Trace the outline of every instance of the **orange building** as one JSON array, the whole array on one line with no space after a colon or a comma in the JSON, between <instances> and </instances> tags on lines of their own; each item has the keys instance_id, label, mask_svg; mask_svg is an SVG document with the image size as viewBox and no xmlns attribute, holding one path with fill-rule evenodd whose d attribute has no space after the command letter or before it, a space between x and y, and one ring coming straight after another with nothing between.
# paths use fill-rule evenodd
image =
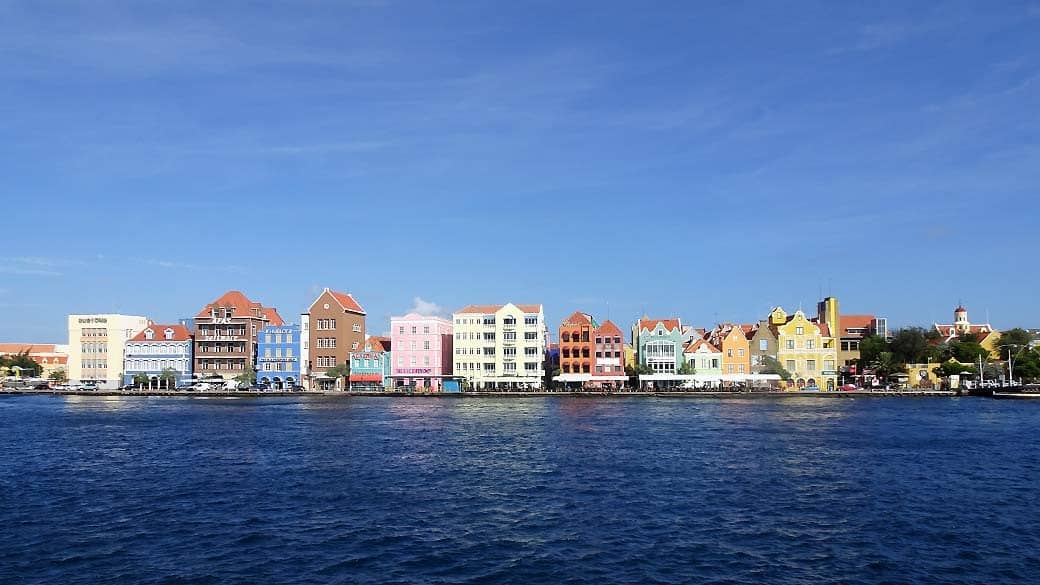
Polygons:
<instances>
[{"instance_id":1,"label":"orange building","mask_svg":"<svg viewBox=\"0 0 1040 585\"><path fill-rule=\"evenodd\" d=\"M562 374L591 374L594 368L593 359L594 348L593 337L593 330L599 326L591 315L579 312L575 312L561 323L559 332L560 348L560 366Z\"/></svg>"},{"instance_id":2,"label":"orange building","mask_svg":"<svg viewBox=\"0 0 1040 585\"><path fill-rule=\"evenodd\" d=\"M750 343L746 333L753 326L724 323L715 327L708 335L708 340L722 351L722 368L723 374L744 374L751 373Z\"/></svg>"}]
</instances>

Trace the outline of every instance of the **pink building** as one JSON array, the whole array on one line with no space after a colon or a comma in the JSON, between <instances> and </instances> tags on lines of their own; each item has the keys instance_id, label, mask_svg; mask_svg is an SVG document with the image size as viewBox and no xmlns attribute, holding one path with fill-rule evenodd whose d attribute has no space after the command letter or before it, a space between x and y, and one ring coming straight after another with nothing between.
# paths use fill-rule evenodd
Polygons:
<instances>
[{"instance_id":1,"label":"pink building","mask_svg":"<svg viewBox=\"0 0 1040 585\"><path fill-rule=\"evenodd\" d=\"M392 353L391 382L393 387L406 387L425 388L434 391L441 391L444 378L452 376L453 331L451 322L447 319L410 313L402 317L391 317L391 341Z\"/></svg>"}]
</instances>

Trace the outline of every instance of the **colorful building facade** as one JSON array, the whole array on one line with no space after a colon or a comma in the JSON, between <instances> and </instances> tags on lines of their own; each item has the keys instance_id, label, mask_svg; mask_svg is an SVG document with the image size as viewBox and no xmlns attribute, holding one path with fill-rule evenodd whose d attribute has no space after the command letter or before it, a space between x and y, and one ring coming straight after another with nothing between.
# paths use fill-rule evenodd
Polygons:
<instances>
[{"instance_id":1,"label":"colorful building facade","mask_svg":"<svg viewBox=\"0 0 1040 585\"><path fill-rule=\"evenodd\" d=\"M699 375L714 375L721 376L723 372L723 351L705 339L696 339L687 343L683 350L683 355L687 364L693 368L694 372Z\"/></svg>"},{"instance_id":2,"label":"colorful building facade","mask_svg":"<svg viewBox=\"0 0 1040 585\"><path fill-rule=\"evenodd\" d=\"M720 350L722 358L722 373L729 374L746 374L751 373L751 359L750 342L746 334L752 330L754 326L729 323L724 323L717 326L708 333L707 337L711 344Z\"/></svg>"},{"instance_id":3,"label":"colorful building facade","mask_svg":"<svg viewBox=\"0 0 1040 585\"><path fill-rule=\"evenodd\" d=\"M49 378L54 372L61 371L68 375L69 346L64 344L0 343L0 356L25 354L41 368L34 374L43 378Z\"/></svg>"},{"instance_id":4,"label":"colorful building facade","mask_svg":"<svg viewBox=\"0 0 1040 585\"><path fill-rule=\"evenodd\" d=\"M300 363L301 357L301 326L294 324L287 325L269 325L260 330L258 337L257 364L257 382L266 385L275 390L291 390L300 385L301 377Z\"/></svg>"},{"instance_id":5,"label":"colorful building facade","mask_svg":"<svg viewBox=\"0 0 1040 585\"><path fill-rule=\"evenodd\" d=\"M350 357L351 366L349 379L351 391L381 391L391 388L392 348L391 339L386 337L371 336L366 339L365 344L361 351L351 352Z\"/></svg>"},{"instance_id":6,"label":"colorful building facade","mask_svg":"<svg viewBox=\"0 0 1040 585\"><path fill-rule=\"evenodd\" d=\"M462 378L474 389L483 390L537 389L543 386L547 333L542 304L508 304L502 305L470 305L453 314L455 375Z\"/></svg>"},{"instance_id":7,"label":"colorful building facade","mask_svg":"<svg viewBox=\"0 0 1040 585\"><path fill-rule=\"evenodd\" d=\"M837 353L833 339L826 324L811 322L801 310L797 311L792 315L788 315L778 306L770 313L769 322L777 337L777 360L792 376L792 385L796 388L817 388L825 390L834 390L837 386L839 372L837 370Z\"/></svg>"},{"instance_id":8,"label":"colorful building facade","mask_svg":"<svg viewBox=\"0 0 1040 585\"><path fill-rule=\"evenodd\" d=\"M126 343L125 350L125 372L123 378L123 385L138 385L134 378L143 374L149 378L148 387L155 388L164 387L168 388L184 386L191 382L193 370L193 338L187 328L179 324L150 324ZM171 383L163 379L163 373L168 369L173 370L176 377Z\"/></svg>"},{"instance_id":9,"label":"colorful building facade","mask_svg":"<svg viewBox=\"0 0 1040 585\"><path fill-rule=\"evenodd\" d=\"M391 383L396 388L406 387L434 391L442 391L443 381L453 375L452 367L453 349L453 331L452 322L442 318L409 313L403 317L391 317L391 334L390 341L393 348L393 362L391 370Z\"/></svg>"},{"instance_id":10,"label":"colorful building facade","mask_svg":"<svg viewBox=\"0 0 1040 585\"><path fill-rule=\"evenodd\" d=\"M303 340L301 347L301 374L305 388L311 390L345 390L348 380L338 376L328 375L328 370L343 364L349 364L349 353L360 349L366 340L366 312L351 294L338 292L325 287L305 313L301 314L301 333Z\"/></svg>"},{"instance_id":11,"label":"colorful building facade","mask_svg":"<svg viewBox=\"0 0 1040 585\"><path fill-rule=\"evenodd\" d=\"M146 317L119 314L68 315L69 349L67 378L70 382L96 384L99 388L114 389L123 385L125 369L125 353L126 343L151 323Z\"/></svg>"},{"instance_id":12,"label":"colorful building facade","mask_svg":"<svg viewBox=\"0 0 1040 585\"><path fill-rule=\"evenodd\" d=\"M682 353L683 341L682 326L679 318L665 319L652 319L642 318L633 327L633 344L636 348L638 364L647 366L656 374L675 374L681 366L684 359Z\"/></svg>"},{"instance_id":13,"label":"colorful building facade","mask_svg":"<svg viewBox=\"0 0 1040 585\"><path fill-rule=\"evenodd\" d=\"M594 369L594 350L593 332L599 325L590 314L575 312L562 322L559 329L560 365L561 374L570 375L586 374L591 376Z\"/></svg>"},{"instance_id":14,"label":"colorful building facade","mask_svg":"<svg viewBox=\"0 0 1040 585\"><path fill-rule=\"evenodd\" d=\"M268 325L281 326L283 322L276 309L251 300L240 291L233 290L225 293L214 301L204 306L195 317L194 365L193 372L196 377L218 377L229 383L246 373L247 368L256 367L258 332Z\"/></svg>"},{"instance_id":15,"label":"colorful building facade","mask_svg":"<svg viewBox=\"0 0 1040 585\"><path fill-rule=\"evenodd\" d=\"M948 343L962 336L974 336L979 344L990 352L992 357L996 359L1000 358L998 346L1000 332L995 330L990 324L974 324L969 321L967 309L961 305L954 310L954 322L950 324L933 324L934 329L941 335L943 340Z\"/></svg>"}]
</instances>

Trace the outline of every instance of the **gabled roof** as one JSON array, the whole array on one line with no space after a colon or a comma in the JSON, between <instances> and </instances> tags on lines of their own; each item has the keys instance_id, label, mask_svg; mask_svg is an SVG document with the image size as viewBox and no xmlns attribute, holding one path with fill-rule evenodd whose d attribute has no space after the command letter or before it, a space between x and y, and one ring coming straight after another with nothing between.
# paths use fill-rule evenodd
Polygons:
<instances>
[{"instance_id":1,"label":"gabled roof","mask_svg":"<svg viewBox=\"0 0 1040 585\"><path fill-rule=\"evenodd\" d=\"M605 336L605 335L616 336L623 336L624 334L619 327L617 327L611 320L607 320L595 330L595 334Z\"/></svg>"},{"instance_id":2,"label":"gabled roof","mask_svg":"<svg viewBox=\"0 0 1040 585\"><path fill-rule=\"evenodd\" d=\"M638 327L641 332L643 329L650 331L656 328L659 323L668 331L677 330L681 331L681 324L679 318L673 318L669 319L640 319L638 322Z\"/></svg>"},{"instance_id":3,"label":"gabled roof","mask_svg":"<svg viewBox=\"0 0 1040 585\"><path fill-rule=\"evenodd\" d=\"M367 314L357 301L348 293L343 293L326 288L325 290L329 292L342 307L344 310L364 315Z\"/></svg>"},{"instance_id":4,"label":"gabled roof","mask_svg":"<svg viewBox=\"0 0 1040 585\"><path fill-rule=\"evenodd\" d=\"M268 320L270 325L276 326L280 326L284 325L284 321L280 316L275 308L265 307L262 311L264 315Z\"/></svg>"},{"instance_id":5,"label":"gabled roof","mask_svg":"<svg viewBox=\"0 0 1040 585\"><path fill-rule=\"evenodd\" d=\"M593 320L591 315L577 311L562 321L561 326L569 326L592 325Z\"/></svg>"},{"instance_id":6,"label":"gabled roof","mask_svg":"<svg viewBox=\"0 0 1040 585\"><path fill-rule=\"evenodd\" d=\"M158 342L181 341L187 341L191 339L191 335L187 328L183 325L177 324L150 324L150 325L130 339L131 342ZM173 330L173 337L167 340L164 336L167 329ZM146 332L150 330L153 332L153 339L147 339Z\"/></svg>"},{"instance_id":7,"label":"gabled roof","mask_svg":"<svg viewBox=\"0 0 1040 585\"><path fill-rule=\"evenodd\" d=\"M488 314L496 313L506 305L469 305L455 312L458 314L469 313ZM519 309L526 313L537 313L541 312L541 304L515 304Z\"/></svg>"},{"instance_id":8,"label":"gabled roof","mask_svg":"<svg viewBox=\"0 0 1040 585\"><path fill-rule=\"evenodd\" d=\"M390 351L391 341L389 338L380 336L370 336L365 342L371 346L373 352L385 352Z\"/></svg>"},{"instance_id":9,"label":"gabled roof","mask_svg":"<svg viewBox=\"0 0 1040 585\"><path fill-rule=\"evenodd\" d=\"M683 353L691 353L695 352L700 348L705 346L709 352L716 353L722 353L719 349L708 341L704 339L698 339L690 342L684 346Z\"/></svg>"}]
</instances>

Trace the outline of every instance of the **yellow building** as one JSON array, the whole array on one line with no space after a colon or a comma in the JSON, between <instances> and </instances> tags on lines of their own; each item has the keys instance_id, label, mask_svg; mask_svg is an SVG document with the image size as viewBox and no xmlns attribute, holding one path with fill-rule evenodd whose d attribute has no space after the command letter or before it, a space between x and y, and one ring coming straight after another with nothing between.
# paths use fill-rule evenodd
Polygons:
<instances>
[{"instance_id":1,"label":"yellow building","mask_svg":"<svg viewBox=\"0 0 1040 585\"><path fill-rule=\"evenodd\" d=\"M547 333L542 304L518 305L508 303L504 305L470 305L453 314L454 340L454 374L466 378L474 389L534 389L542 387L544 372L543 368Z\"/></svg>"},{"instance_id":2,"label":"yellow building","mask_svg":"<svg viewBox=\"0 0 1040 585\"><path fill-rule=\"evenodd\" d=\"M1000 359L998 344L1000 333L987 323L981 324L974 324L969 321L967 309L959 305L954 312L954 324L932 324L935 329L947 343L951 342L962 336L973 335L978 339L978 343L990 352L992 358Z\"/></svg>"},{"instance_id":3,"label":"yellow building","mask_svg":"<svg viewBox=\"0 0 1040 585\"><path fill-rule=\"evenodd\" d=\"M624 362L626 370L629 369L634 369L636 366L636 354L634 348L629 344L624 344Z\"/></svg>"},{"instance_id":4,"label":"yellow building","mask_svg":"<svg viewBox=\"0 0 1040 585\"><path fill-rule=\"evenodd\" d=\"M838 377L835 341L826 324L811 322L800 309L792 315L787 315L782 308L776 307L769 315L769 327L775 331L777 339L777 360L792 376L791 384L796 388L818 387L823 390L836 390Z\"/></svg>"}]
</instances>

